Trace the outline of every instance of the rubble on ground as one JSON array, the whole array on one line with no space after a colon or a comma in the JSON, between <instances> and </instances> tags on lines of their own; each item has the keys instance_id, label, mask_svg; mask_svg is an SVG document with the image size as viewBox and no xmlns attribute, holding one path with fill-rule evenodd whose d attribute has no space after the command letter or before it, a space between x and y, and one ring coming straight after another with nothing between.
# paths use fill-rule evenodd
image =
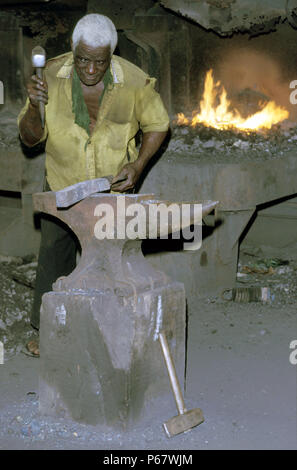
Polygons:
<instances>
[{"instance_id":1,"label":"rubble on ground","mask_svg":"<svg viewBox=\"0 0 297 470\"><path fill-rule=\"evenodd\" d=\"M0 294L0 340L4 346L5 361L9 359L13 356L21 352L25 352L25 345L34 333L30 324L30 313L33 301L33 289L37 264L33 257L29 257L23 258L0 255L0 281L1 285ZM22 277L16 280L18 273L21 273Z\"/></svg>"},{"instance_id":2,"label":"rubble on ground","mask_svg":"<svg viewBox=\"0 0 297 470\"><path fill-rule=\"evenodd\" d=\"M20 144L19 139L19 134L17 124L17 115L16 111L6 110L2 110L0 114L0 151L12 147L19 147Z\"/></svg>"},{"instance_id":3,"label":"rubble on ground","mask_svg":"<svg viewBox=\"0 0 297 470\"><path fill-rule=\"evenodd\" d=\"M293 259L263 258L259 252L256 256L252 249L247 249L241 253L238 265L237 281L236 283L237 287L268 287L271 294L271 301L276 305L284 305L295 304L297 301L297 260Z\"/></svg>"}]
</instances>

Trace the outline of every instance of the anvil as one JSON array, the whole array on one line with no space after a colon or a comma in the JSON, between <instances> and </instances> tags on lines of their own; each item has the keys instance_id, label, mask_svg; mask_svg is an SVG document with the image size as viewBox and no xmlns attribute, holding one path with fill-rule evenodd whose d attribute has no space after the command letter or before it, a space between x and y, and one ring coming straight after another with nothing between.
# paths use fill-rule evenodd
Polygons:
<instances>
[{"instance_id":1,"label":"anvil","mask_svg":"<svg viewBox=\"0 0 297 470\"><path fill-rule=\"evenodd\" d=\"M180 202L159 200L152 194L128 194L124 195L97 193L90 196L67 208L56 208L56 192L45 192L33 194L33 203L36 210L50 214L60 219L69 226L78 238L82 249L81 258L76 268L67 278L59 279L54 286L54 290L62 290L74 288L97 288L104 289L113 287L120 281L127 285L127 278L137 285L147 281L149 277L155 279L156 273L144 257L141 251L141 239L127 239L127 227L134 215L127 215L130 206L137 204L141 205L143 209L140 215L140 222L144 228L142 238L150 238L150 234L154 233L155 237L163 237L172 233L186 228L196 223L201 224L202 218L214 210L218 203L217 201L208 201ZM176 227L172 218L168 218L168 223L163 226L157 218L151 219L152 207L157 208L162 204L168 208L174 204L182 211L182 206L188 204L190 217L179 222ZM106 224L114 227L113 237L98 239L96 235L96 225L100 208L112 209L106 212ZM162 274L161 279L158 275L156 280L160 282L166 276ZM194 211L200 203L202 206L201 211ZM120 227L122 233L118 233Z\"/></svg>"},{"instance_id":2,"label":"anvil","mask_svg":"<svg viewBox=\"0 0 297 470\"><path fill-rule=\"evenodd\" d=\"M179 227L173 217L166 226L150 219L150 210L162 203L169 208L173 201L160 201L152 194L128 194L124 196L115 194L94 194L65 209L57 209L55 192L33 194L35 209L52 215L60 219L70 227L79 239L82 251L78 265L69 276L58 279L53 286L53 291L45 294L42 299L40 331L40 411L44 414L69 417L77 421L92 424L102 424L124 428L155 412L159 418L158 397L166 392L172 398L159 344L157 340L161 329L165 332L169 342L180 382L184 381L185 360L186 303L184 286L179 282L172 280L162 272L155 270L142 254L140 237L130 238L126 230L133 220L135 207L139 209L139 222L142 226L142 238L149 238L151 233L161 237L194 223L201 223L201 217L212 211L218 202L208 201L202 203L202 210L196 212L194 203L190 204L190 218ZM115 228L108 238L99 239L96 224L105 210L105 224ZM125 210L118 210L124 201ZM178 202L176 207L181 209L182 203ZM167 414L159 417L165 421Z\"/></svg>"}]
</instances>

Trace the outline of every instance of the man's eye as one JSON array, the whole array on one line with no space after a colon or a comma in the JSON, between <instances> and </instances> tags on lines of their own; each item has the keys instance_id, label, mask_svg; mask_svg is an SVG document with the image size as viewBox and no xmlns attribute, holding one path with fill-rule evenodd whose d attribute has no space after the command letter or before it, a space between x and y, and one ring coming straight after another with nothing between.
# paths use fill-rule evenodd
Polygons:
<instances>
[{"instance_id":1,"label":"man's eye","mask_svg":"<svg viewBox=\"0 0 297 470\"><path fill-rule=\"evenodd\" d=\"M82 63L86 63L87 61L87 59L83 58L78 58L78 60Z\"/></svg>"}]
</instances>

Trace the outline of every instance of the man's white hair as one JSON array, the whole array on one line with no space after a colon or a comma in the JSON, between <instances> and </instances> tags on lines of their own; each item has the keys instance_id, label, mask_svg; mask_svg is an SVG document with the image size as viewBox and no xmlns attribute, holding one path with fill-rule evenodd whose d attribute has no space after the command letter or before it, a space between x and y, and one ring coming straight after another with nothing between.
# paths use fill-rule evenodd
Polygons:
<instances>
[{"instance_id":1,"label":"man's white hair","mask_svg":"<svg viewBox=\"0 0 297 470\"><path fill-rule=\"evenodd\" d=\"M73 47L73 51L75 50L79 42L82 41L86 44L93 47L102 47L110 45L111 53L113 53L116 47L118 38L116 29L112 21L107 17L103 15L97 14L88 14L81 18L77 23L73 31L72 38Z\"/></svg>"}]
</instances>

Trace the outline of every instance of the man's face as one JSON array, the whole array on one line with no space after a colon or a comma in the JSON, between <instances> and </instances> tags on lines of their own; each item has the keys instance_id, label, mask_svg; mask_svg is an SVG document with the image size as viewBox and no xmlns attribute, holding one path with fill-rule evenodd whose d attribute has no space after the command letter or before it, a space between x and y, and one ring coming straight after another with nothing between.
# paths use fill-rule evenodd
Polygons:
<instances>
[{"instance_id":1,"label":"man's face","mask_svg":"<svg viewBox=\"0 0 297 470\"><path fill-rule=\"evenodd\" d=\"M110 50L110 46L98 47L93 47L83 43L84 42L79 42L74 52L74 62L76 71L78 76L83 84L88 86L92 86L97 84L102 80L104 75L110 64L111 57Z\"/></svg>"}]
</instances>

